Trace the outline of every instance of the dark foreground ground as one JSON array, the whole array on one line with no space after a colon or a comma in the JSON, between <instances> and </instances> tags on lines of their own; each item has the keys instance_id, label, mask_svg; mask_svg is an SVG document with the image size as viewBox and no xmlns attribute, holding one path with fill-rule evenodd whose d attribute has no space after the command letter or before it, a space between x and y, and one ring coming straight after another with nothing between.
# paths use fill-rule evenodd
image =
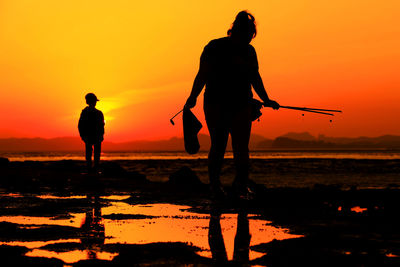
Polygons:
<instances>
[{"instance_id":1,"label":"dark foreground ground","mask_svg":"<svg viewBox=\"0 0 400 267\"><path fill-rule=\"evenodd\" d=\"M291 229L294 233L305 237L271 242L251 247L251 250L265 253L265 255L250 262L231 262L225 264L238 265L285 266L400 266L399 188L395 182L399 179L399 161L393 160L389 161L307 160L283 160L279 162L263 161L254 162L257 183L252 182L255 198L250 201L240 201L234 198L229 186L225 187L229 195L225 201L214 203L208 199L209 194L208 187L204 182L205 161L197 160L175 162L167 161L103 162L101 175L84 174L84 163L77 161L42 162L9 162L5 159L0 159L0 189L3 195L0 199L0 216L21 216L68 217L71 212L87 212L91 207L86 199L64 201L40 199L35 196L46 194L62 196L95 194L99 195L130 194L130 198L124 201L132 204L169 203L189 205L194 212L212 214L216 212L233 213L244 210ZM201 266L220 265L220 262L196 254L198 248L186 243L154 243L143 245L121 244L104 244L101 250L119 253L112 261L98 260L84 260L77 262L75 266L100 265L132 265ZM25 241L82 238L82 228L43 225L39 227L28 227L13 223L0 222L0 241ZM37 264L55 266L63 266L63 261L56 259L23 256L30 250L22 246L1 245L0 250L1 265L22 265ZM278 181L272 185L260 184L261 174L268 171L267 178L284 180L279 187ZM335 177L347 183L331 182L312 184L312 181L322 181L317 177ZM298 182L296 187L290 187L288 180L307 179L307 183ZM61 244L47 248L53 251L67 250L66 245ZM229 176L232 163L228 162L225 174ZM14 198L11 193L17 193L24 197ZM168 178L156 179L157 173ZM81 247L80 242L68 246ZM380 179L384 181L381 186L377 186Z\"/></svg>"}]
</instances>

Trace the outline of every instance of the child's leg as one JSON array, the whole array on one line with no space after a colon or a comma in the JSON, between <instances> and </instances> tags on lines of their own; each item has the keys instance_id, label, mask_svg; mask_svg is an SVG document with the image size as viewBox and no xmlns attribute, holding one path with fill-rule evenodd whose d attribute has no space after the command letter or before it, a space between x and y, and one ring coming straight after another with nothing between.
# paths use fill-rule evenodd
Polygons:
<instances>
[{"instance_id":1,"label":"child's leg","mask_svg":"<svg viewBox=\"0 0 400 267\"><path fill-rule=\"evenodd\" d=\"M92 150L93 152L92 146L93 146L92 144L87 142L86 144L85 142L86 154L86 161L88 170L90 171L92 167Z\"/></svg>"},{"instance_id":2,"label":"child's leg","mask_svg":"<svg viewBox=\"0 0 400 267\"><path fill-rule=\"evenodd\" d=\"M101 142L99 142L94 144L94 166L95 170L97 170L99 166L101 150Z\"/></svg>"}]
</instances>

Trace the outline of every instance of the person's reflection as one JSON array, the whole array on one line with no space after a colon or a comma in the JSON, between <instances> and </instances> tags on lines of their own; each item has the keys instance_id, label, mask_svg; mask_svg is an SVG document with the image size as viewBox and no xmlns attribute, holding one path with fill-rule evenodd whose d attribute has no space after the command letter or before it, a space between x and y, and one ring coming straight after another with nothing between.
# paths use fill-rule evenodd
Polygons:
<instances>
[{"instance_id":1,"label":"person's reflection","mask_svg":"<svg viewBox=\"0 0 400 267\"><path fill-rule=\"evenodd\" d=\"M208 236L210 248L212 255L212 259L218 263L224 263L228 261L227 256L226 250L222 233L220 222L221 213L219 212L212 212L210 215L209 232Z\"/></svg>"},{"instance_id":2,"label":"person's reflection","mask_svg":"<svg viewBox=\"0 0 400 267\"><path fill-rule=\"evenodd\" d=\"M97 252L101 251L101 248L104 243L105 239L105 229L104 225L102 221L101 209L101 205L99 201L99 196L95 195L87 195L87 200L91 203L92 207L86 214L85 218L82 223L81 228L82 232L81 243L85 247L88 254L88 259L97 259Z\"/></svg>"},{"instance_id":3,"label":"person's reflection","mask_svg":"<svg viewBox=\"0 0 400 267\"><path fill-rule=\"evenodd\" d=\"M249 261L249 252L250 242L251 236L249 230L249 222L247 216L247 211L242 210L238 213L237 222L237 230L235 238L234 245L233 262L241 264L248 263ZM208 234L210 249L212 254L212 258L217 265L221 264L228 263L228 259L221 228L220 221L221 216L221 212L217 211L213 211L210 215L209 232L209 236Z\"/></svg>"},{"instance_id":4,"label":"person's reflection","mask_svg":"<svg viewBox=\"0 0 400 267\"><path fill-rule=\"evenodd\" d=\"M237 221L237 230L234 243L234 249L233 260L236 262L245 263L249 261L249 255L250 241L251 237L249 227L249 221L247 216L247 212L242 211L238 214Z\"/></svg>"}]
</instances>

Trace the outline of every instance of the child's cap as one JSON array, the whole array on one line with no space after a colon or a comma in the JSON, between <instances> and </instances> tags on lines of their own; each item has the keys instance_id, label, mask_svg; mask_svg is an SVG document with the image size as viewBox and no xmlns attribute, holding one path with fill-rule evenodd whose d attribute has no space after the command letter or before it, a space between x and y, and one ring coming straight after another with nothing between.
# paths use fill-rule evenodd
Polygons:
<instances>
[{"instance_id":1,"label":"child's cap","mask_svg":"<svg viewBox=\"0 0 400 267\"><path fill-rule=\"evenodd\" d=\"M90 102L99 101L99 100L94 93L87 93L85 97L86 101Z\"/></svg>"}]
</instances>

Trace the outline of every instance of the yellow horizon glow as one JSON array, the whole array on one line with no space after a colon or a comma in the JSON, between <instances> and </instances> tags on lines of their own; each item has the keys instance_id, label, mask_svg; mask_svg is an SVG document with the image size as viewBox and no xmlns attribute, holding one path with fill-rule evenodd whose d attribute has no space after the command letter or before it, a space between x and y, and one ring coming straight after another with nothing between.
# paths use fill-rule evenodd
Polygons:
<instances>
[{"instance_id":1,"label":"yellow horizon glow","mask_svg":"<svg viewBox=\"0 0 400 267\"><path fill-rule=\"evenodd\" d=\"M253 13L258 24L258 34L252 43L257 51L261 74L270 96L283 105L306 106L343 109L344 113L329 123L329 118L317 115L306 115L303 119L298 112L281 110L277 112L265 109L260 123L254 123L253 132L271 138L290 131L306 131L316 134L322 133L331 136L373 136L385 134L400 134L400 128L397 122L400 78L397 71L400 60L400 21L399 16L400 2L393 0L383 1L348 1L340 0L336 2L259 0L246 3L242 1L137 1L98 1L2 0L0 4L0 86L2 94L0 101L0 137L52 137L77 135L76 126L80 111L85 107L84 94L92 91L101 99L98 106L106 115L106 141L125 141L137 139L157 139L183 135L180 125L172 127L168 121L183 105L190 91L203 47L212 39L223 37L239 11L245 9ZM194 111L205 125L202 113L202 101L200 98Z\"/></svg>"}]
</instances>

